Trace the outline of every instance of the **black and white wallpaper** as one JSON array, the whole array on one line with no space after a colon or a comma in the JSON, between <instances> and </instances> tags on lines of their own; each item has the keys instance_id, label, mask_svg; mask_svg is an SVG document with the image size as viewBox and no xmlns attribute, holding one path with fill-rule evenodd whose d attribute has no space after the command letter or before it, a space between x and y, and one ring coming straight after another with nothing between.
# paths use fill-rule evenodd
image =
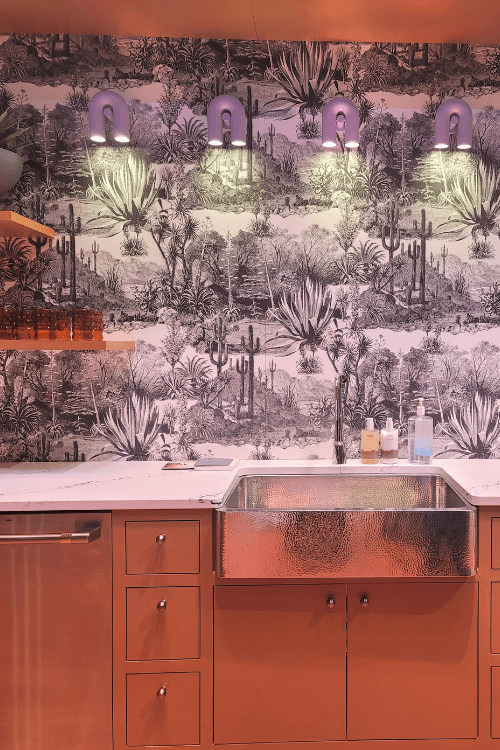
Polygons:
<instances>
[{"instance_id":1,"label":"black and white wallpaper","mask_svg":"<svg viewBox=\"0 0 500 750\"><path fill-rule=\"evenodd\" d=\"M359 456L359 430L369 415L379 428L390 415L401 430L400 455L406 457L407 422L421 396L434 420L435 456L476 458L500 456L500 47L460 44L331 43L17 34L0 36L0 145L26 157L22 179L0 202L0 209L19 212L56 229L55 245L37 247L34 261L30 245L21 240L0 239L0 306L102 309L107 338L136 341L136 352L0 352L0 460L167 460L211 455L261 459L332 458L333 384L339 374L347 375L346 428L349 458ZM105 88L119 92L129 104L132 143L94 145L88 138L89 98ZM247 148L207 147L206 112L211 99L224 93L240 98L247 112ZM434 116L440 103L451 96L465 99L474 112L473 150L443 152L433 150ZM335 96L347 96L360 108L360 148L325 150L321 144L321 108Z\"/></svg>"}]
</instances>

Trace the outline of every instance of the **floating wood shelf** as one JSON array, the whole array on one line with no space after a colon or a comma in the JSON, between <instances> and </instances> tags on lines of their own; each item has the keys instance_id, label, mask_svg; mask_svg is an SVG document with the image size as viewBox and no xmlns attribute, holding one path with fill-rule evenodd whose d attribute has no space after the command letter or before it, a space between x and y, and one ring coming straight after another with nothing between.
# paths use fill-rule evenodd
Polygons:
<instances>
[{"instance_id":1,"label":"floating wood shelf","mask_svg":"<svg viewBox=\"0 0 500 750\"><path fill-rule=\"evenodd\" d=\"M54 230L25 217L16 213L8 211L0 211L0 237L44 239L44 238L53 239L55 235Z\"/></svg>"},{"instance_id":2,"label":"floating wood shelf","mask_svg":"<svg viewBox=\"0 0 500 750\"><path fill-rule=\"evenodd\" d=\"M116 341L112 340L96 341L50 340L38 340L34 339L18 340L0 340L0 350L62 350L85 351L104 351L135 350L135 341Z\"/></svg>"}]
</instances>

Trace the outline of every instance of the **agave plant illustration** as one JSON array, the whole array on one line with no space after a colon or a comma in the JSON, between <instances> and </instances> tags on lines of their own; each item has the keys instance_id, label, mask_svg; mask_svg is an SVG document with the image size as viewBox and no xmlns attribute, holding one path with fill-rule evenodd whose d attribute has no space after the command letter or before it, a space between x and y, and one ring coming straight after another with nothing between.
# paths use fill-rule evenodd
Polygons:
<instances>
[{"instance_id":1,"label":"agave plant illustration","mask_svg":"<svg viewBox=\"0 0 500 750\"><path fill-rule=\"evenodd\" d=\"M272 316L282 324L284 331L271 340L281 349L285 345L284 357L299 350L303 357L307 348L313 353L322 345L326 330L334 315L331 293L325 290L322 285L307 278L296 292L287 296L283 295L278 307L272 312Z\"/></svg>"},{"instance_id":2,"label":"agave plant illustration","mask_svg":"<svg viewBox=\"0 0 500 750\"><path fill-rule=\"evenodd\" d=\"M288 119L299 113L308 113L315 116L331 96L331 86L342 77L338 67L334 63L332 51L324 42L301 42L297 50L286 55L284 53L276 68L269 71L269 75L277 81L283 90L283 94L265 105L264 110L268 114Z\"/></svg>"},{"instance_id":3,"label":"agave plant illustration","mask_svg":"<svg viewBox=\"0 0 500 750\"><path fill-rule=\"evenodd\" d=\"M159 412L153 401L144 395L132 392L123 405L118 408L108 410L99 429L99 433L111 444L113 448L101 452L98 456L111 455L117 457L113 460L148 460L153 449L153 445L158 435L160 427Z\"/></svg>"},{"instance_id":4,"label":"agave plant illustration","mask_svg":"<svg viewBox=\"0 0 500 750\"><path fill-rule=\"evenodd\" d=\"M13 145L20 146L24 144L18 142L18 139L31 129L27 127L19 129L18 124L18 117L12 109L6 109L0 116L0 148L7 148L14 151Z\"/></svg>"},{"instance_id":5,"label":"agave plant illustration","mask_svg":"<svg viewBox=\"0 0 500 750\"><path fill-rule=\"evenodd\" d=\"M485 238L499 229L500 199L500 174L480 162L474 171L466 175L462 181L456 180L451 191L446 195L446 203L454 208L455 212L439 228L448 226L449 230L444 233L461 232L461 239L471 234L475 241L480 234Z\"/></svg>"},{"instance_id":6,"label":"agave plant illustration","mask_svg":"<svg viewBox=\"0 0 500 750\"><path fill-rule=\"evenodd\" d=\"M454 445L448 445L445 450L440 452L436 456L452 452L471 459L487 459L492 457L496 443L500 435L500 412L498 407L490 398L481 396L479 393L475 393L473 400L461 408L458 413L454 408L447 425L442 425L442 431L452 439Z\"/></svg>"},{"instance_id":7,"label":"agave plant illustration","mask_svg":"<svg viewBox=\"0 0 500 750\"><path fill-rule=\"evenodd\" d=\"M27 396L23 396L22 392L20 392L17 399L6 405L3 410L1 415L2 421L5 425L14 431L16 435L20 433L23 435L33 432L38 425L39 421L39 414L34 404L30 403Z\"/></svg>"},{"instance_id":8,"label":"agave plant illustration","mask_svg":"<svg viewBox=\"0 0 500 750\"><path fill-rule=\"evenodd\" d=\"M105 207L96 217L88 222L105 231L110 237L123 231L126 235L130 229L139 234L146 224L149 212L157 196L157 189L155 172L151 169L141 157L135 154L130 154L125 164L113 172L106 170L100 177L97 185L94 190L94 200L100 201Z\"/></svg>"}]
</instances>

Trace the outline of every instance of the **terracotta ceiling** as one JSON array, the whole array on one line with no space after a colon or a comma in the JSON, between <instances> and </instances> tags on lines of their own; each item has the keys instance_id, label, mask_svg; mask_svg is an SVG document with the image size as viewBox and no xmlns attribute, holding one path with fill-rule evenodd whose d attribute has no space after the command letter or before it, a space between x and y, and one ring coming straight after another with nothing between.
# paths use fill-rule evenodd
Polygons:
<instances>
[{"instance_id":1,"label":"terracotta ceiling","mask_svg":"<svg viewBox=\"0 0 500 750\"><path fill-rule=\"evenodd\" d=\"M227 0L119 0L14 0L1 0L0 5L1 33L22 32L88 34L110 34L122 36L156 36L249 39L307 39L340 41L409 41L491 43L500 42L500 3L496 0L437 0L347 0L343 2L328 0Z\"/></svg>"}]
</instances>

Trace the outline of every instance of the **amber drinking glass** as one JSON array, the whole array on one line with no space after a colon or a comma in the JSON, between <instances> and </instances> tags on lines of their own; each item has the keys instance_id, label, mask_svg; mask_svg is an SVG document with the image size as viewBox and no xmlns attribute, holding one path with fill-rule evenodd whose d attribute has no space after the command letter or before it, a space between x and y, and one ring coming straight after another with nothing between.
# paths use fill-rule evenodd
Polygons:
<instances>
[{"instance_id":1,"label":"amber drinking glass","mask_svg":"<svg viewBox=\"0 0 500 750\"><path fill-rule=\"evenodd\" d=\"M102 311L93 311L93 340L102 341L103 339L103 320Z\"/></svg>"},{"instance_id":2,"label":"amber drinking glass","mask_svg":"<svg viewBox=\"0 0 500 750\"><path fill-rule=\"evenodd\" d=\"M0 338L4 340L12 340L16 338L17 311L15 310L0 308Z\"/></svg>"},{"instance_id":3,"label":"amber drinking glass","mask_svg":"<svg viewBox=\"0 0 500 750\"><path fill-rule=\"evenodd\" d=\"M39 340L49 340L49 321L48 310L44 309L35 309L35 315L36 337Z\"/></svg>"},{"instance_id":4,"label":"amber drinking glass","mask_svg":"<svg viewBox=\"0 0 500 750\"><path fill-rule=\"evenodd\" d=\"M71 340L71 317L70 313L62 310L56 310L56 340Z\"/></svg>"},{"instance_id":5,"label":"amber drinking glass","mask_svg":"<svg viewBox=\"0 0 500 750\"><path fill-rule=\"evenodd\" d=\"M94 311L85 309L76 309L72 311L72 320L73 340L93 340Z\"/></svg>"},{"instance_id":6,"label":"amber drinking glass","mask_svg":"<svg viewBox=\"0 0 500 750\"><path fill-rule=\"evenodd\" d=\"M16 333L16 338L20 340L35 339L35 315L33 309L27 309L25 310L18 310L17 314Z\"/></svg>"}]
</instances>

